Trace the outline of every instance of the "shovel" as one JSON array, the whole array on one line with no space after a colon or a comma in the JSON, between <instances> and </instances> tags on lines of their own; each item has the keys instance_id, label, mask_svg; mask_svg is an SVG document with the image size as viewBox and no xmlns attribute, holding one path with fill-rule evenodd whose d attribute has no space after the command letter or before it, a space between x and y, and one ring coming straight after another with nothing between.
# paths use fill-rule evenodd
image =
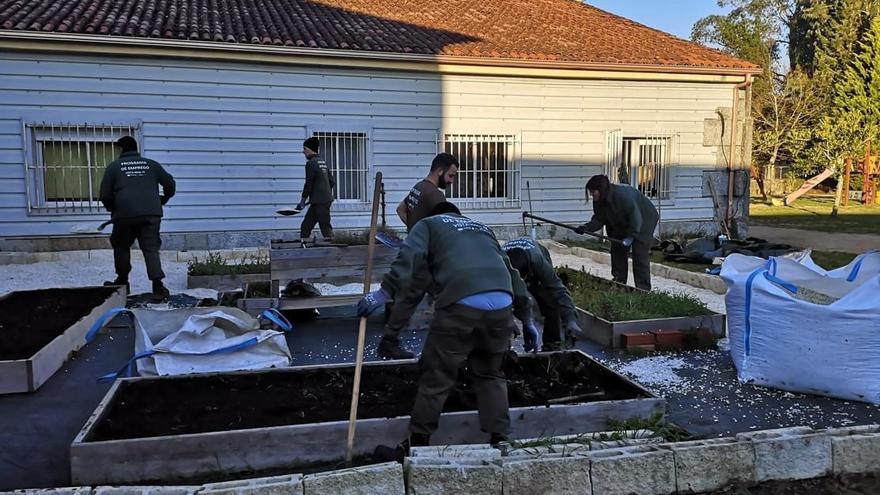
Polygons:
<instances>
[{"instance_id":1,"label":"shovel","mask_svg":"<svg viewBox=\"0 0 880 495\"><path fill-rule=\"evenodd\" d=\"M564 228L574 231L577 229L575 227L551 220L530 214L532 213L523 212L523 218L529 218ZM595 238L614 243L621 245L624 245L622 241L618 239L612 238L599 234L588 232L586 232L583 234L591 236Z\"/></svg>"},{"instance_id":2,"label":"shovel","mask_svg":"<svg viewBox=\"0 0 880 495\"><path fill-rule=\"evenodd\" d=\"M293 208L284 208L277 210L276 213L283 216L293 216L298 214L302 212L304 210L301 210ZM308 206L308 203L303 206Z\"/></svg>"},{"instance_id":3,"label":"shovel","mask_svg":"<svg viewBox=\"0 0 880 495\"><path fill-rule=\"evenodd\" d=\"M97 226L86 224L78 224L71 227L70 232L80 234L97 234L102 233L105 228L113 222L112 219L104 222Z\"/></svg>"}]
</instances>

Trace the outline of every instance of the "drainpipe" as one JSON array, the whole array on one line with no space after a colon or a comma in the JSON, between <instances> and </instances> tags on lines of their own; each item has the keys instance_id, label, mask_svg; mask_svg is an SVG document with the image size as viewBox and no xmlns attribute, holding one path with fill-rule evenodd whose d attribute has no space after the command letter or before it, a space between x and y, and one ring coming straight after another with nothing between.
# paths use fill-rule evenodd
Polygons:
<instances>
[{"instance_id":1,"label":"drainpipe","mask_svg":"<svg viewBox=\"0 0 880 495\"><path fill-rule=\"evenodd\" d=\"M732 232L733 208L733 201L735 189L735 183L734 179L735 175L736 151L737 109L738 111L739 91L750 87L752 83L752 75L748 74L743 82L734 86L733 91L733 102L731 116L731 133L730 143L731 155L728 164L728 200L725 218L728 232Z\"/></svg>"}]
</instances>

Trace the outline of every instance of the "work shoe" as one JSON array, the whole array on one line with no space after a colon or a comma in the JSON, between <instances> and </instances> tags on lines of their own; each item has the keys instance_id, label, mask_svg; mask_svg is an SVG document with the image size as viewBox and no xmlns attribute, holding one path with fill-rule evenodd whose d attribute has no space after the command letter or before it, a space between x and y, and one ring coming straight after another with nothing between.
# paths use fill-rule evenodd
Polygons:
<instances>
[{"instance_id":1,"label":"work shoe","mask_svg":"<svg viewBox=\"0 0 880 495\"><path fill-rule=\"evenodd\" d=\"M160 302L164 300L170 296L170 291L166 288L161 280L154 280L152 284L152 297L156 302Z\"/></svg>"},{"instance_id":2,"label":"work shoe","mask_svg":"<svg viewBox=\"0 0 880 495\"><path fill-rule=\"evenodd\" d=\"M130 285L128 280L117 277L114 281L105 281L102 286L125 286L127 294L130 294Z\"/></svg>"},{"instance_id":3,"label":"work shoe","mask_svg":"<svg viewBox=\"0 0 880 495\"><path fill-rule=\"evenodd\" d=\"M409 437L396 446L392 447L381 445L377 446L374 450L373 458L375 461L390 462L396 461L402 463L404 459L410 452L410 447L426 446L430 445L430 435L418 433L411 433Z\"/></svg>"},{"instance_id":4,"label":"work shoe","mask_svg":"<svg viewBox=\"0 0 880 495\"><path fill-rule=\"evenodd\" d=\"M383 336L378 346L377 353L380 358L387 359L410 359L414 358L414 353L408 351L402 348L399 337Z\"/></svg>"},{"instance_id":5,"label":"work shoe","mask_svg":"<svg viewBox=\"0 0 880 495\"><path fill-rule=\"evenodd\" d=\"M499 433L491 433L490 435L489 444L493 447L498 447L500 444L509 442L509 439L507 435Z\"/></svg>"},{"instance_id":6,"label":"work shoe","mask_svg":"<svg viewBox=\"0 0 880 495\"><path fill-rule=\"evenodd\" d=\"M548 352L561 351L567 349L564 343L560 341L554 341L552 342L547 342L543 344L541 348L541 352Z\"/></svg>"}]
</instances>

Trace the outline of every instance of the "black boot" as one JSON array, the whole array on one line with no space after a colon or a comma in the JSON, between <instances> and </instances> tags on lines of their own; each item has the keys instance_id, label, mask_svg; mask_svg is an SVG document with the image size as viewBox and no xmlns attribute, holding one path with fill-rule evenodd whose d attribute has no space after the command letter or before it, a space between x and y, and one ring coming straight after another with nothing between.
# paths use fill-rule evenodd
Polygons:
<instances>
[{"instance_id":1,"label":"black boot","mask_svg":"<svg viewBox=\"0 0 880 495\"><path fill-rule=\"evenodd\" d=\"M402 348L399 337L386 336L382 337L379 345L377 351L378 356L384 359L412 359L414 354Z\"/></svg>"},{"instance_id":2,"label":"black boot","mask_svg":"<svg viewBox=\"0 0 880 495\"><path fill-rule=\"evenodd\" d=\"M404 459L410 452L410 447L427 446L430 444L430 435L418 433L411 433L409 437L396 446L392 447L380 445L374 449L373 460L383 462L390 462L394 461L402 463Z\"/></svg>"},{"instance_id":3,"label":"black boot","mask_svg":"<svg viewBox=\"0 0 880 495\"><path fill-rule=\"evenodd\" d=\"M152 297L155 302L159 302L163 301L170 296L170 292L164 285L161 279L159 280L154 280L152 283Z\"/></svg>"},{"instance_id":4,"label":"black boot","mask_svg":"<svg viewBox=\"0 0 880 495\"><path fill-rule=\"evenodd\" d=\"M497 433L491 433L490 436L489 442L491 446L496 447L500 444L504 443L509 442L509 438L505 434Z\"/></svg>"},{"instance_id":5,"label":"black boot","mask_svg":"<svg viewBox=\"0 0 880 495\"><path fill-rule=\"evenodd\" d=\"M105 281L102 286L125 286L126 290L126 294L130 294L130 285L128 279L125 279L118 277L112 281Z\"/></svg>"}]
</instances>

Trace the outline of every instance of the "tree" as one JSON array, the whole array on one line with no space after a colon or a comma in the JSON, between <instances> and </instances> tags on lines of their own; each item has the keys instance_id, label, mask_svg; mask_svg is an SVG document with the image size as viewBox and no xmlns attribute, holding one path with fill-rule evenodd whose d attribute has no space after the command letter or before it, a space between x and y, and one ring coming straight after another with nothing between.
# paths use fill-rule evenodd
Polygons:
<instances>
[{"instance_id":1,"label":"tree","mask_svg":"<svg viewBox=\"0 0 880 495\"><path fill-rule=\"evenodd\" d=\"M804 57L805 67L812 72L813 86L823 95L822 114L806 155L811 162L822 164L832 169L838 177L838 184L832 216L838 213L842 191L842 181L839 177L847 157L862 156L868 141L874 138L880 129L880 22L880 3L875 0L811 0L803 9L804 23L816 41L811 57Z\"/></svg>"},{"instance_id":2,"label":"tree","mask_svg":"<svg viewBox=\"0 0 880 495\"><path fill-rule=\"evenodd\" d=\"M769 170L771 181L776 163L792 161L801 154L811 137L811 128L816 118L816 98L809 80L801 71L789 71L789 65L783 58L783 46L791 43L788 37L797 21L798 2L794 0L718 0L719 7L733 7L729 14L708 16L696 22L692 31L693 40L715 46L732 55L761 65L762 73L753 84L751 114L754 120L751 176L756 180L763 197L767 200L767 190L765 186L765 170ZM790 49L785 52L790 55Z\"/></svg>"}]
</instances>

